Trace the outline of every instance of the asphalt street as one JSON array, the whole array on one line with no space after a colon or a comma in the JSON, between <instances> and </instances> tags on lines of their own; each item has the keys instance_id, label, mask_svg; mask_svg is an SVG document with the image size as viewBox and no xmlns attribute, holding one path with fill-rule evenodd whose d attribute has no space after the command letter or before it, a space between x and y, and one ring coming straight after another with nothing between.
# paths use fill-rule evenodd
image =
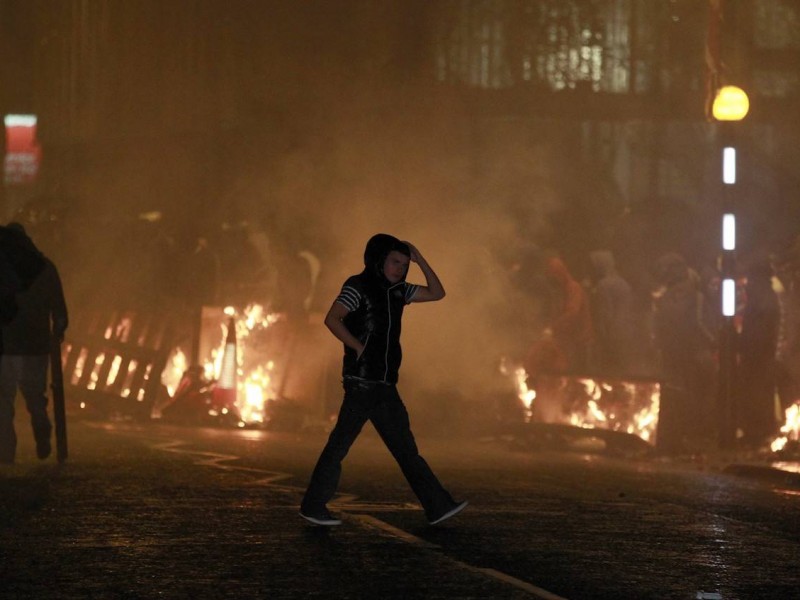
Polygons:
<instances>
[{"instance_id":1,"label":"asphalt street","mask_svg":"<svg viewBox=\"0 0 800 600\"><path fill-rule=\"evenodd\" d=\"M297 516L298 502L326 435L183 427L152 423L92 421L70 419L70 457L64 464L37 460L22 420L17 464L0 468L0 598L561 598L722 599L800 598L800 488L793 477L765 477L722 460L687 462L522 449L505 439L464 437L446 440L431 434L417 438L422 453L455 497L471 502L464 512L439 527L428 526L405 481L375 433L367 427L345 462L339 495L330 507L345 520L341 528L325 529L311 526Z\"/></svg>"}]
</instances>

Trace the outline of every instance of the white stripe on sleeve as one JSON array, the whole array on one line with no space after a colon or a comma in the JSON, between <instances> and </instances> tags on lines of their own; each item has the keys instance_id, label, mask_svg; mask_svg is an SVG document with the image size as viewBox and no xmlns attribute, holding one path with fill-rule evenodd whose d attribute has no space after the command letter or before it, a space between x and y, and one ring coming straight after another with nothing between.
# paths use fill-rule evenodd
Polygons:
<instances>
[{"instance_id":1,"label":"white stripe on sleeve","mask_svg":"<svg viewBox=\"0 0 800 600\"><path fill-rule=\"evenodd\" d=\"M360 304L361 296L359 292L354 288L350 286L344 286L335 301L338 302L347 308L351 312L357 309Z\"/></svg>"},{"instance_id":2,"label":"white stripe on sleeve","mask_svg":"<svg viewBox=\"0 0 800 600\"><path fill-rule=\"evenodd\" d=\"M406 304L410 303L413 299L420 286L415 284L407 284L405 294L405 300Z\"/></svg>"}]
</instances>

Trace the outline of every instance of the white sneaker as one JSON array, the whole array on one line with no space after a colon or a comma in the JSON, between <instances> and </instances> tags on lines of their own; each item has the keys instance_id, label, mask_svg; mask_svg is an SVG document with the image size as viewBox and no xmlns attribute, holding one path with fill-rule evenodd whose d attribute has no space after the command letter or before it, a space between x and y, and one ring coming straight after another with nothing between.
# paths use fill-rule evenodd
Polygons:
<instances>
[{"instance_id":1,"label":"white sneaker","mask_svg":"<svg viewBox=\"0 0 800 600\"><path fill-rule=\"evenodd\" d=\"M435 525L440 523L451 517L455 516L459 513L468 505L468 501L463 501L439 517L433 520L429 521L429 525Z\"/></svg>"},{"instance_id":2,"label":"white sneaker","mask_svg":"<svg viewBox=\"0 0 800 600\"><path fill-rule=\"evenodd\" d=\"M342 524L342 521L332 516L327 510L312 514L306 514L301 510L299 513L301 517L316 525L323 526L338 526Z\"/></svg>"}]
</instances>

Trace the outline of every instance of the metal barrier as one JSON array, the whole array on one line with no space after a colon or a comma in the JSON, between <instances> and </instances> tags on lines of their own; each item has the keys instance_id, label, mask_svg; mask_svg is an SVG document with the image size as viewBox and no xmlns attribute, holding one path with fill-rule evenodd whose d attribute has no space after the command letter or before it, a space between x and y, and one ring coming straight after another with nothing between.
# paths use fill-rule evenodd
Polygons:
<instances>
[{"instance_id":1,"label":"metal barrier","mask_svg":"<svg viewBox=\"0 0 800 600\"><path fill-rule=\"evenodd\" d=\"M94 309L75 315L69 329L70 335L63 348L63 372L65 388L76 392L82 403L81 408L86 408L87 400L98 406L114 398L128 400L125 412L133 410L129 402L134 402L145 412L155 401L161 389L160 377L172 348L179 337L188 331L188 323L184 313L168 307L158 310L126 309Z\"/></svg>"}]
</instances>

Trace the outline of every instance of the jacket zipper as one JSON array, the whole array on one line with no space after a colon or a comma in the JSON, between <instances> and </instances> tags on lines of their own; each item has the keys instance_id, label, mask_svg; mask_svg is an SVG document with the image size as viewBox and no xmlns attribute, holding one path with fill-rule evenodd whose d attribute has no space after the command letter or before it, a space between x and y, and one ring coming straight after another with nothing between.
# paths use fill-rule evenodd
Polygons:
<instances>
[{"instance_id":1,"label":"jacket zipper","mask_svg":"<svg viewBox=\"0 0 800 600\"><path fill-rule=\"evenodd\" d=\"M402 282L388 288L386 293L387 297L387 303L388 325L386 335L385 365L385 369L383 383L387 383L388 377L388 358L390 342L390 334L392 326L391 309L391 302L390 295L392 290L403 283Z\"/></svg>"}]
</instances>

